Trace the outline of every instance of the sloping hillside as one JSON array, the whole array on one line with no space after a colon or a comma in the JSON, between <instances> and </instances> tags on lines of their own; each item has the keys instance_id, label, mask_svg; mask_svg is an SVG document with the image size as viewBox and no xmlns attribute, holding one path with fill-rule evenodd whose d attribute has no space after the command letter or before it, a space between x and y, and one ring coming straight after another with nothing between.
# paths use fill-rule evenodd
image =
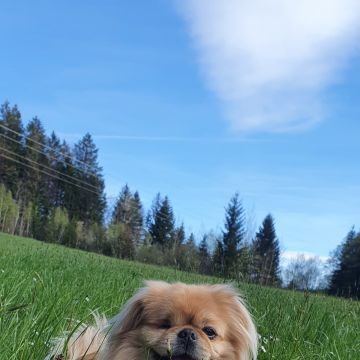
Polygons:
<instances>
[{"instance_id":1,"label":"sloping hillside","mask_svg":"<svg viewBox=\"0 0 360 360\"><path fill-rule=\"evenodd\" d=\"M222 280L131 262L121 261L54 245L46 244L30 239L0 234L0 359L15 360L43 359L47 350L49 339L75 327L77 321L87 321L91 310L98 310L112 316L142 283L144 279L160 279L170 281L181 281L193 283L206 282L216 283ZM310 296L299 293L249 285L239 284L241 290L247 299L256 320L261 338L259 359L359 359L360 349L360 303L321 296Z\"/></svg>"}]
</instances>

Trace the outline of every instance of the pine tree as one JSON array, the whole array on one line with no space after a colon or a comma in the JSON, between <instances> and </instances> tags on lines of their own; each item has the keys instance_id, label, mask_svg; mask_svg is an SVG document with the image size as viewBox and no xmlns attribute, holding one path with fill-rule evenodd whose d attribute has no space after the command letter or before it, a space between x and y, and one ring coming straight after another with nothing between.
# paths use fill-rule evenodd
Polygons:
<instances>
[{"instance_id":1,"label":"pine tree","mask_svg":"<svg viewBox=\"0 0 360 360\"><path fill-rule=\"evenodd\" d=\"M71 181L71 178L62 175L64 172L64 159L62 153L62 148L61 141L53 131L48 139L47 138L46 154L48 161L48 166L55 172L47 171L56 176L53 177L48 176L47 187L47 195L49 204L53 208L60 208L64 207L64 182L59 179L64 178Z\"/></svg>"},{"instance_id":2,"label":"pine tree","mask_svg":"<svg viewBox=\"0 0 360 360\"><path fill-rule=\"evenodd\" d=\"M73 188L74 209L71 215L82 221L86 224L103 222L106 203L104 192L104 182L102 174L102 169L98 163L98 150L95 145L90 134L87 133L75 146L73 151L74 159L74 166L76 167L75 176L77 179L82 180L77 182L78 187Z\"/></svg>"},{"instance_id":3,"label":"pine tree","mask_svg":"<svg viewBox=\"0 0 360 360\"><path fill-rule=\"evenodd\" d=\"M58 184L61 197L61 207L65 208L68 212L70 218L75 218L77 213L78 207L78 191L87 191L83 189L79 188L73 185L79 183L75 180L67 181L62 181L60 180ZM64 140L60 146L59 161L59 171L68 176L60 176L60 178L73 179L77 176L75 165L74 166L72 153L69 145Z\"/></svg>"},{"instance_id":4,"label":"pine tree","mask_svg":"<svg viewBox=\"0 0 360 360\"><path fill-rule=\"evenodd\" d=\"M150 217L149 230L152 240L153 244L156 244L162 247L170 247L173 237L175 223L174 218L173 211L169 201L168 197L165 197L163 201L161 201L159 207L158 200L160 197L155 198L155 206Z\"/></svg>"},{"instance_id":5,"label":"pine tree","mask_svg":"<svg viewBox=\"0 0 360 360\"><path fill-rule=\"evenodd\" d=\"M270 213L265 218L256 235L253 245L254 267L253 279L257 282L264 285L279 285L280 281L280 248L275 229L274 220Z\"/></svg>"},{"instance_id":6,"label":"pine tree","mask_svg":"<svg viewBox=\"0 0 360 360\"><path fill-rule=\"evenodd\" d=\"M142 210L142 206L139 194L137 192L133 195L129 189L128 185L125 185L122 190L118 199L115 205L112 217L111 224L122 224L125 230L122 231L122 233L126 233L126 240L128 243L130 238L133 243L134 250L140 243L142 235L143 215Z\"/></svg>"},{"instance_id":7,"label":"pine tree","mask_svg":"<svg viewBox=\"0 0 360 360\"><path fill-rule=\"evenodd\" d=\"M26 204L30 202L34 203L33 214L32 234L36 238L42 240L45 238L44 225L47 220L47 216L49 215L50 207L47 190L49 178L45 173L50 173L47 169L49 166L48 159L45 153L46 139L45 131L39 119L35 116L28 124L26 128L25 155L27 166L24 170L24 185L22 193L22 197Z\"/></svg>"},{"instance_id":8,"label":"pine tree","mask_svg":"<svg viewBox=\"0 0 360 360\"><path fill-rule=\"evenodd\" d=\"M134 196L133 194L132 204L133 212L131 226L135 241L136 247L137 245L138 247L143 240L144 232L143 225L144 227L144 212L142 203L138 191L135 191Z\"/></svg>"},{"instance_id":9,"label":"pine tree","mask_svg":"<svg viewBox=\"0 0 360 360\"><path fill-rule=\"evenodd\" d=\"M220 276L224 276L224 249L222 241L218 240L217 240L216 244L212 258L212 262L214 273Z\"/></svg>"},{"instance_id":10,"label":"pine tree","mask_svg":"<svg viewBox=\"0 0 360 360\"><path fill-rule=\"evenodd\" d=\"M23 196L26 200L26 202L33 201L37 203L40 201L44 201L45 193L44 195L45 183L49 180L43 172L50 172L43 166L49 166L48 159L45 153L45 148L47 140L46 138L45 131L39 119L35 116L28 124L26 128L25 153L26 161L28 166L25 170L24 189Z\"/></svg>"},{"instance_id":11,"label":"pine tree","mask_svg":"<svg viewBox=\"0 0 360 360\"><path fill-rule=\"evenodd\" d=\"M199 258L198 251L195 240L195 236L192 232L187 240L184 244L178 246L177 251L177 266L180 270L194 272L198 272L199 268Z\"/></svg>"},{"instance_id":12,"label":"pine tree","mask_svg":"<svg viewBox=\"0 0 360 360\"><path fill-rule=\"evenodd\" d=\"M171 247L174 249L175 249L183 244L185 240L185 230L183 222L179 227L175 228L175 229L172 235Z\"/></svg>"},{"instance_id":13,"label":"pine tree","mask_svg":"<svg viewBox=\"0 0 360 360\"><path fill-rule=\"evenodd\" d=\"M360 298L360 233L357 233L353 227L347 235L344 242L338 250L335 259L335 267L331 277L329 290L330 294L343 296L346 297L352 297L358 299Z\"/></svg>"},{"instance_id":14,"label":"pine tree","mask_svg":"<svg viewBox=\"0 0 360 360\"><path fill-rule=\"evenodd\" d=\"M201 242L200 242L198 250L199 262L199 269L200 273L207 274L211 274L211 259L206 235L204 235Z\"/></svg>"},{"instance_id":15,"label":"pine tree","mask_svg":"<svg viewBox=\"0 0 360 360\"><path fill-rule=\"evenodd\" d=\"M192 233L191 232L187 240L186 244L191 247L194 248L196 247L195 237L196 236Z\"/></svg>"},{"instance_id":16,"label":"pine tree","mask_svg":"<svg viewBox=\"0 0 360 360\"><path fill-rule=\"evenodd\" d=\"M131 192L127 184L122 188L122 189L118 199L115 205L112 217L112 221L111 222L116 224L119 223L123 223L127 225L130 224L131 220L132 212L132 199L133 197Z\"/></svg>"},{"instance_id":17,"label":"pine tree","mask_svg":"<svg viewBox=\"0 0 360 360\"><path fill-rule=\"evenodd\" d=\"M244 211L237 192L232 198L226 210L225 223L225 230L223 233L224 266L224 275L227 277L234 276L238 276L239 270L239 252L243 244L245 233L244 224L245 220Z\"/></svg>"},{"instance_id":18,"label":"pine tree","mask_svg":"<svg viewBox=\"0 0 360 360\"><path fill-rule=\"evenodd\" d=\"M146 222L145 222L148 233L149 233L151 228L155 222L156 215L160 210L161 204L163 200L162 201L161 194L159 193L157 193L154 199L153 199L151 207L148 212L146 218Z\"/></svg>"},{"instance_id":19,"label":"pine tree","mask_svg":"<svg viewBox=\"0 0 360 360\"><path fill-rule=\"evenodd\" d=\"M0 155L0 182L4 184L7 189L10 190L15 199L19 199L19 192L22 186L21 182L23 175L23 167L17 162L9 159L9 158L16 159L19 161L23 161L22 159L17 157L16 155L24 156L24 131L21 118L21 114L16 105L11 108L9 102L5 102L0 109L0 152L3 156Z\"/></svg>"}]
</instances>

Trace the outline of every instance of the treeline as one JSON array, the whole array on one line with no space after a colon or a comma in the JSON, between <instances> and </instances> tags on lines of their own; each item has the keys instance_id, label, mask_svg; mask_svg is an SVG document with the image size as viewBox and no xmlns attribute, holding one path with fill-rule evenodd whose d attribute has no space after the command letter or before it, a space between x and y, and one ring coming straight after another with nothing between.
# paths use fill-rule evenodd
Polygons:
<instances>
[{"instance_id":1,"label":"treeline","mask_svg":"<svg viewBox=\"0 0 360 360\"><path fill-rule=\"evenodd\" d=\"M15 106L11 107L7 102L0 107L0 177L2 198L6 199L5 203L0 203L0 207L7 206L2 211L2 218L0 224L0 228L15 234L30 236L45 241L58 241L73 246L83 240L79 233L85 232L89 229L96 233L101 233L106 205L102 170L97 161L98 150L88 133L72 147L58 138L54 132L48 138L40 120L36 117L31 120L24 129L19 109ZM14 204L10 203L10 197L14 198ZM13 220L10 221L10 214L14 214ZM62 234L53 236L58 233L58 228Z\"/></svg>"},{"instance_id":2,"label":"treeline","mask_svg":"<svg viewBox=\"0 0 360 360\"><path fill-rule=\"evenodd\" d=\"M233 277L237 277L270 285L280 284L279 256L280 252L272 217L269 215L264 221L253 242L245 238L245 213L238 195L232 198L226 210L225 228L222 234L215 235L211 232L198 241L193 234L186 234L184 224L175 224L174 212L168 197L156 196L150 209L146 214L138 192L131 192L128 186L124 186L115 204L110 221L105 222L106 201L102 169L98 163L98 151L91 136L87 134L72 147L53 133L48 137L40 120L35 117L24 127L19 109L6 102L0 108L0 231L32 237L40 240L100 253L110 256L175 267L182 270Z\"/></svg>"},{"instance_id":3,"label":"treeline","mask_svg":"<svg viewBox=\"0 0 360 360\"><path fill-rule=\"evenodd\" d=\"M107 207L102 170L98 162L98 149L89 133L72 146L59 138L54 132L48 137L41 122L36 116L24 127L18 108L6 102L0 108L0 230L8 233L32 237L44 241L95 252L114 257L173 267L182 270L239 279L264 285L281 286L279 241L276 234L274 218L268 214L256 233L249 237L246 214L238 194L233 196L226 208L223 231L217 234L211 231L198 240L193 234L186 234L184 224L176 224L172 206L168 197L157 193L149 210L145 210L138 192L132 192L126 184L122 189L108 219L104 219ZM346 296L359 297L360 235L353 230L333 258L333 270L329 288L331 293ZM312 271L301 261L288 272L288 287L302 289L307 288Z\"/></svg>"}]
</instances>

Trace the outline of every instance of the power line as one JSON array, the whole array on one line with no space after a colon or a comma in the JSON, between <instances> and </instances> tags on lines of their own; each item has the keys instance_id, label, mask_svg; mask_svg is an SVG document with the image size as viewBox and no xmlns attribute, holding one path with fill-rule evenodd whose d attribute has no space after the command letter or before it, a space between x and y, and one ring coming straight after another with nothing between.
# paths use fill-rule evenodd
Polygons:
<instances>
[{"instance_id":1,"label":"power line","mask_svg":"<svg viewBox=\"0 0 360 360\"><path fill-rule=\"evenodd\" d=\"M90 192L99 196L101 193L92 190L72 182L65 179L63 179L55 175L49 173L40 169L38 169L30 165L16 159L14 159L0 152L0 156L9 160L17 163L32 169L36 171L38 171L46 175L64 182L82 189L86 191ZM161 219L166 220L168 218L160 214L158 214L155 216ZM107 199L115 199L118 197L107 197ZM42 166L44 166L39 164L34 161L31 161L38 165ZM2 150L8 151L7 150L0 147L1 151ZM10 152L17 156L21 156L12 152ZM23 156L24 159L29 160L31 160L24 157ZM144 219L144 221L146 217L145 215ZM54 170L50 168L52 171Z\"/></svg>"},{"instance_id":2,"label":"power line","mask_svg":"<svg viewBox=\"0 0 360 360\"><path fill-rule=\"evenodd\" d=\"M15 162L22 165L32 169L40 172L44 174L57 179L64 182L82 189L97 195L101 195L101 194L90 189L84 187L80 185L61 178L55 175L49 173L40 169L36 169L36 168L30 165L20 161L16 159L14 159L2 153L0 153L0 156L7 159Z\"/></svg>"},{"instance_id":3,"label":"power line","mask_svg":"<svg viewBox=\"0 0 360 360\"><path fill-rule=\"evenodd\" d=\"M39 142L35 140L24 134L22 134L2 124L0 124L0 127L4 128L4 129L13 133L19 136L29 140L38 145L56 152L64 157L66 157L70 158L75 161L88 167L89 168L91 168L91 166L85 162L77 159L72 158L72 157L61 152L53 149L47 145ZM18 140L12 139L14 140L17 142L22 143L18 141L17 141Z\"/></svg>"},{"instance_id":4,"label":"power line","mask_svg":"<svg viewBox=\"0 0 360 360\"><path fill-rule=\"evenodd\" d=\"M68 158L86 166L91 167L90 165L80 160L76 159L69 155L65 154L60 151L54 149L45 144L39 142L4 125L0 123L0 127L1 127L19 136L29 140L62 156L65 158ZM32 162L39 166L41 166L55 172L72 179L82 183L87 186L89 186L97 190L99 189L95 186L77 178L40 164L30 159L0 147L0 149L4 150L16 156L20 157L24 159ZM37 170L49 176L78 187L90 192L100 195L98 192L91 190L79 185L43 171L35 168L15 159L13 159L3 154L0 154L3 157L33 169L33 170ZM25 144L26 147L45 156L50 159L57 161L60 160L52 156L45 152L35 148L27 144ZM7 134L0 133L0 135L9 140L24 146L24 144L20 141L12 138L6 135ZM89 171L89 175L98 176L95 172ZM71 164L66 164L76 170L78 169ZM157 216L162 219L167 219L159 214ZM113 178L117 181L120 181L109 174L108 176Z\"/></svg>"},{"instance_id":5,"label":"power line","mask_svg":"<svg viewBox=\"0 0 360 360\"><path fill-rule=\"evenodd\" d=\"M54 172L66 177L84 184L85 185L94 188L95 190L99 190L97 186L93 185L82 180L62 172L47 166L39 163L35 161L24 156L18 154L14 152L4 148L3 149L0 145L0 150L2 150L16 156L28 161L29 161L37 165Z\"/></svg>"},{"instance_id":6,"label":"power line","mask_svg":"<svg viewBox=\"0 0 360 360\"><path fill-rule=\"evenodd\" d=\"M52 156L45 152L35 148L27 144L25 147L45 156L49 159L59 162L59 161L64 162L64 161ZM0 133L0 137L2 136L7 139L15 143L22 145L25 145L20 141L12 138L2 133ZM116 181L116 182L123 183L123 182L112 175L107 173L107 177L112 179ZM74 166L74 165L70 163L66 163L66 165L72 168L76 171L80 170L78 169ZM88 174L93 176L98 178L98 174L97 173L88 171ZM56 152L58 153L67 158L73 159L72 158L71 156L65 156L60 152Z\"/></svg>"},{"instance_id":7,"label":"power line","mask_svg":"<svg viewBox=\"0 0 360 360\"><path fill-rule=\"evenodd\" d=\"M62 161L57 158L53 156L52 156L45 152L35 148L29 145L25 145L26 147L38 153L43 155L52 160L57 161ZM2 136L7 139L18 144L22 145L24 144L20 141L12 138L4 134L1 134L0 132L0 136ZM72 158L72 157L68 155L66 155L66 156L60 152L54 151L60 154L65 158L73 159ZM75 166L70 163L66 163L67 165L75 170L78 170ZM97 176L97 174L93 172L88 171L89 174L93 176Z\"/></svg>"},{"instance_id":8,"label":"power line","mask_svg":"<svg viewBox=\"0 0 360 360\"><path fill-rule=\"evenodd\" d=\"M41 146L49 149L62 156L66 159L66 158L70 159L79 163L85 164L88 168L92 167L88 164L80 160L78 160L69 155L65 154L50 147L37 141L32 139L25 135L15 131L4 125L0 123L0 127L1 127L9 131L36 143ZM58 161L60 160L55 157L50 155L45 152L35 148L30 145L26 144L25 144L26 147L46 156L50 159L55 160L53 161ZM17 143L21 145L24 145L21 141L12 138L5 134L1 133L0 132L0 136L2 136L7 139L13 142ZM123 182L112 175L107 173L107 177L112 179L116 181L116 182L123 183ZM91 175L96 177L99 175L94 171L90 171L87 168L87 172ZM78 170L73 164L69 163L66 164L71 167L75 170Z\"/></svg>"}]
</instances>

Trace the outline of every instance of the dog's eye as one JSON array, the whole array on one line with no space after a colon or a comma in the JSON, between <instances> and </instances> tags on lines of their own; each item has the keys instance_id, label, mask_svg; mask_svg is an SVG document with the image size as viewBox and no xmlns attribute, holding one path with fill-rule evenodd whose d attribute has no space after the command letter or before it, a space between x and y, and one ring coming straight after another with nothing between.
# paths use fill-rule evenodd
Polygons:
<instances>
[{"instance_id":1,"label":"dog's eye","mask_svg":"<svg viewBox=\"0 0 360 360\"><path fill-rule=\"evenodd\" d=\"M166 320L162 322L159 327L162 329L167 329L171 328L171 324L170 321Z\"/></svg>"},{"instance_id":2,"label":"dog's eye","mask_svg":"<svg viewBox=\"0 0 360 360\"><path fill-rule=\"evenodd\" d=\"M202 329L205 334L207 335L210 340L214 339L217 335L216 331L213 328L209 327L205 327Z\"/></svg>"}]
</instances>

